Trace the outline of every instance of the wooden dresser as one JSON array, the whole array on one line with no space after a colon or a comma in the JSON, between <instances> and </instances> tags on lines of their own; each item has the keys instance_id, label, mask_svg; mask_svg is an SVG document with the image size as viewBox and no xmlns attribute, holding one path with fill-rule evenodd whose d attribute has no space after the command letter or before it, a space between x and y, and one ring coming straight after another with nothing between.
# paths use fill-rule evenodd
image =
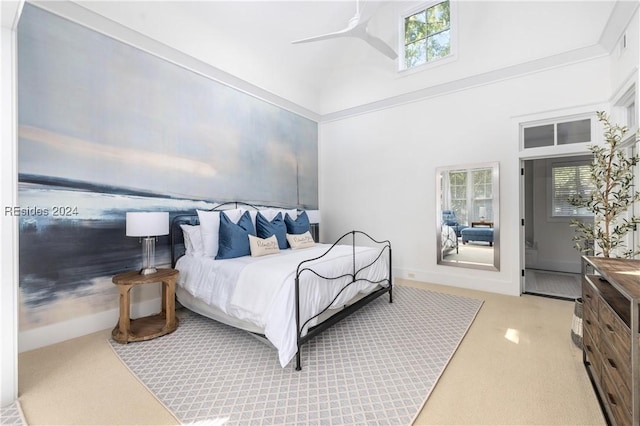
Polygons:
<instances>
[{"instance_id":1,"label":"wooden dresser","mask_svg":"<svg viewBox=\"0 0 640 426\"><path fill-rule=\"evenodd\" d=\"M582 257L583 282L582 288L583 308L583 359L595 390L610 423L614 425L640 425L640 342L639 338L640 312L640 260L594 257Z\"/></svg>"}]
</instances>

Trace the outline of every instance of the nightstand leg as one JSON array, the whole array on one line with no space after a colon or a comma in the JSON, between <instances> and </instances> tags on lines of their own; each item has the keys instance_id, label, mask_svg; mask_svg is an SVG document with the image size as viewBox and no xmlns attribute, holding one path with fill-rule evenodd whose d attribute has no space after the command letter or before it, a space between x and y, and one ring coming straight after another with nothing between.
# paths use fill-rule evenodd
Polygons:
<instances>
[{"instance_id":1,"label":"nightstand leg","mask_svg":"<svg viewBox=\"0 0 640 426\"><path fill-rule=\"evenodd\" d=\"M130 332L130 291L132 287L125 285L120 287L120 307L119 328L121 336L125 343L127 342Z\"/></svg>"},{"instance_id":2,"label":"nightstand leg","mask_svg":"<svg viewBox=\"0 0 640 426\"><path fill-rule=\"evenodd\" d=\"M168 306L168 302L167 298L168 294L167 288L168 286L168 282L166 281L162 281L161 285L162 289L161 310L161 314L168 320L167 316ZM167 324L168 326L168 321Z\"/></svg>"},{"instance_id":3,"label":"nightstand leg","mask_svg":"<svg viewBox=\"0 0 640 426\"><path fill-rule=\"evenodd\" d=\"M173 327L175 324L175 280L168 280L163 282L163 313L166 319L166 327Z\"/></svg>"}]
</instances>

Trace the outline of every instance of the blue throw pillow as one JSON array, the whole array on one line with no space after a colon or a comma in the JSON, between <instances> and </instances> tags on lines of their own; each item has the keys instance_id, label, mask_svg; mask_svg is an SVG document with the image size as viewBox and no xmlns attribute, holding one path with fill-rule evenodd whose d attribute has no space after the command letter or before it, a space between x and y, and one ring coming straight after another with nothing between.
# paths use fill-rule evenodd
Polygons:
<instances>
[{"instance_id":1,"label":"blue throw pillow","mask_svg":"<svg viewBox=\"0 0 640 426\"><path fill-rule=\"evenodd\" d=\"M292 234L302 234L310 230L310 223L307 215L305 211L302 211L294 221L287 212L285 215L285 221L287 233Z\"/></svg>"},{"instance_id":2,"label":"blue throw pillow","mask_svg":"<svg viewBox=\"0 0 640 426\"><path fill-rule=\"evenodd\" d=\"M214 259L227 259L250 255L250 244L248 234L255 235L255 230L250 216L249 211L245 211L239 220L237 224L231 221L224 212L220 212L219 245L218 253Z\"/></svg>"},{"instance_id":3,"label":"blue throw pillow","mask_svg":"<svg viewBox=\"0 0 640 426\"><path fill-rule=\"evenodd\" d=\"M265 239L273 235L275 235L277 239L279 249L288 249L286 237L287 229L283 218L280 212L277 213L273 220L269 221L258 211L256 219L256 225L257 237Z\"/></svg>"}]
</instances>

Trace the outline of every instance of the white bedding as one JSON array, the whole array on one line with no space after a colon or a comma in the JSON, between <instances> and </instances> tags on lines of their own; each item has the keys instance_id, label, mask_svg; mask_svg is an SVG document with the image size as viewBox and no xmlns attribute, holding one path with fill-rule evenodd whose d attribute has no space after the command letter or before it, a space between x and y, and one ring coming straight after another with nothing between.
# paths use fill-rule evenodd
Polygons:
<instances>
[{"instance_id":1,"label":"white bedding","mask_svg":"<svg viewBox=\"0 0 640 426\"><path fill-rule=\"evenodd\" d=\"M442 252L447 253L451 251L457 247L457 236L454 228L450 226L443 224L442 227L441 241L442 243Z\"/></svg>"},{"instance_id":2,"label":"white bedding","mask_svg":"<svg viewBox=\"0 0 640 426\"><path fill-rule=\"evenodd\" d=\"M180 272L178 284L195 297L235 318L252 323L264 330L264 334L277 349L281 366L286 366L295 355L297 348L295 313L295 277L297 265L302 261L320 256L327 251L330 245L318 244L311 248L294 250L283 250L277 254L261 257L247 256L233 259L217 260L205 257L182 256L175 266ZM329 282L306 271L300 278L301 322L317 314L335 298L338 292L351 278L347 277ZM352 273L353 247L337 245L328 256L305 265L321 275L331 277ZM359 273L357 277L375 281L383 280L388 275L388 257L385 253L372 265ZM368 293L374 290L377 286L368 282L357 281L339 296L331 306L340 307L360 293ZM356 270L370 263L378 256L380 250L366 247L356 247Z\"/></svg>"}]
</instances>

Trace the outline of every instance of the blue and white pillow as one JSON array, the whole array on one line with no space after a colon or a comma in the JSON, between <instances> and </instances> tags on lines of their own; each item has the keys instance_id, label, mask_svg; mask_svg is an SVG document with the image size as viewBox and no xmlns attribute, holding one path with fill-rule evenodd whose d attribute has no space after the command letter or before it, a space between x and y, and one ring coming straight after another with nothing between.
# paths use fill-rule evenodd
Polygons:
<instances>
[{"instance_id":1,"label":"blue and white pillow","mask_svg":"<svg viewBox=\"0 0 640 426\"><path fill-rule=\"evenodd\" d=\"M288 249L286 236L287 228L281 213L279 211L272 220L269 220L259 211L256 218L256 231L259 238L265 239L273 235L277 238L279 250Z\"/></svg>"},{"instance_id":2,"label":"blue and white pillow","mask_svg":"<svg viewBox=\"0 0 640 426\"><path fill-rule=\"evenodd\" d=\"M245 211L236 224L223 212L220 213L219 243L218 252L215 259L227 259L251 255L249 239L248 235L256 235L255 229L253 225L249 211Z\"/></svg>"}]
</instances>

